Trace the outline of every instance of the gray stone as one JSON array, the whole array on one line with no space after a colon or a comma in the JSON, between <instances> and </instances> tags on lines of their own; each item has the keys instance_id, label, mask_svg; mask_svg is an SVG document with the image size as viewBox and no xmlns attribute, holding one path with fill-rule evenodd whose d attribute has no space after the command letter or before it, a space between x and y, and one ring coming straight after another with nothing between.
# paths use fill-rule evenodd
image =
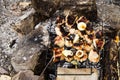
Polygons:
<instances>
[{"instance_id":1,"label":"gray stone","mask_svg":"<svg viewBox=\"0 0 120 80\"><path fill-rule=\"evenodd\" d=\"M21 39L19 43L18 44L18 48L13 56L11 60L11 64L12 64L14 68L17 72L23 70L34 70L35 67L37 63L38 58L42 51L45 50L49 42L49 36L46 28L42 26L41 27L39 23L38 26L37 24L38 28L32 31L27 35L22 38Z\"/></svg>"},{"instance_id":2,"label":"gray stone","mask_svg":"<svg viewBox=\"0 0 120 80\"><path fill-rule=\"evenodd\" d=\"M4 68L0 67L0 74L8 74L8 73Z\"/></svg>"},{"instance_id":3,"label":"gray stone","mask_svg":"<svg viewBox=\"0 0 120 80\"><path fill-rule=\"evenodd\" d=\"M0 75L0 80L11 80L11 77L7 75Z\"/></svg>"},{"instance_id":4,"label":"gray stone","mask_svg":"<svg viewBox=\"0 0 120 80\"><path fill-rule=\"evenodd\" d=\"M11 63L12 65L17 72L23 70L31 69L34 70L35 66L37 63L38 55L40 54L39 50L40 50L38 46L39 45L26 45L25 47L24 45L22 49L21 47L13 58L12 56Z\"/></svg>"},{"instance_id":5,"label":"gray stone","mask_svg":"<svg viewBox=\"0 0 120 80\"><path fill-rule=\"evenodd\" d=\"M108 4L103 1L99 1L100 2L97 2L98 16L104 23L108 24L117 30L120 30L120 25L119 27L120 23L120 6L117 6L113 4ZM102 5L102 6L101 7L101 5Z\"/></svg>"},{"instance_id":6,"label":"gray stone","mask_svg":"<svg viewBox=\"0 0 120 80\"><path fill-rule=\"evenodd\" d=\"M34 73L32 71L28 70L24 71L21 71L14 76L13 76L12 80L38 80L39 76L34 75Z\"/></svg>"},{"instance_id":7,"label":"gray stone","mask_svg":"<svg viewBox=\"0 0 120 80\"><path fill-rule=\"evenodd\" d=\"M33 22L34 18L33 16L34 14L34 10L33 9L29 11L23 15L17 18L20 19L12 25L14 30L18 33L24 35L26 35L30 33L34 28L34 22L33 24L34 20Z\"/></svg>"}]
</instances>

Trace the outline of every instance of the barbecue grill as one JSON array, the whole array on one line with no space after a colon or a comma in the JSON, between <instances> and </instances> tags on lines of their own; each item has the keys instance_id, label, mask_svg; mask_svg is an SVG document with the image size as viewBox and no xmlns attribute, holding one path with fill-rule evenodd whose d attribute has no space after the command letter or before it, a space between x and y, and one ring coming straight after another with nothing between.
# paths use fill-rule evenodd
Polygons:
<instances>
[{"instance_id":1,"label":"barbecue grill","mask_svg":"<svg viewBox=\"0 0 120 80\"><path fill-rule=\"evenodd\" d=\"M105 56L104 57L106 50L105 52L105 48L107 44L108 42L109 44L109 39L106 37L104 37L105 41L105 44L103 49L99 51L100 55L99 53L100 57L100 61L96 63L91 62L87 59L86 61L81 62L80 61L77 65L77 69L89 69L89 72L84 74L85 73L80 73L76 74L78 73L68 74L70 73L66 74L62 74L57 72L57 68L62 67L60 68L69 69L75 69L76 67L75 65L71 64L71 63L64 60L60 60L60 61L54 63L53 61L52 63L54 56L53 58L51 54L51 59L50 57L46 57L48 58L48 62L49 64L49 60L52 66L49 66L53 68L52 70L54 71L50 74L55 76L51 76L53 77L53 80L55 79L58 74L58 76L61 75L92 75L93 71L93 69L97 69L99 72L99 80L102 80L103 76L102 78L103 74L104 60L103 60ZM56 34L55 29L56 25L52 25L53 22L53 24L57 21L53 21L49 27L48 25L48 30L50 37L51 44L49 45L50 47L48 49L48 53L46 53L50 55L50 53L53 54L53 50L52 52L53 47L54 47L56 46L52 44L54 44L54 40L56 36ZM91 22L93 27L94 27L94 30L101 29L103 33L104 33L102 29L103 29L103 25L98 24L100 23Z\"/></svg>"}]
</instances>

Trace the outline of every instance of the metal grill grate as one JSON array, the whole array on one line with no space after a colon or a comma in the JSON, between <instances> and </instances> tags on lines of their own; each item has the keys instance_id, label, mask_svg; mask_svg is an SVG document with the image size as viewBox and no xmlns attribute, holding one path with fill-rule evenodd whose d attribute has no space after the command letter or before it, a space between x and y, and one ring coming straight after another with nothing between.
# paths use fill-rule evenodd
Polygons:
<instances>
[{"instance_id":1,"label":"metal grill grate","mask_svg":"<svg viewBox=\"0 0 120 80\"><path fill-rule=\"evenodd\" d=\"M56 74L59 75L91 75L93 73L92 70L94 68L98 69L100 72L101 77L102 75L102 66L101 66L103 62L102 61L103 57L104 59L104 49L100 51L100 55L101 59L98 63L94 64L96 63L92 63L88 60L84 61L86 62L79 63L77 67L78 69L81 68L90 68L90 72L87 74ZM52 25L52 23L54 24L56 22L52 22L51 22L51 27L50 25L48 29L50 36L51 44L52 44L55 37L56 36L54 28L56 27L54 26L56 25ZM75 66L73 66L73 65L69 63L64 61L60 61L58 65L58 62L56 67L60 67L69 68L75 68ZM93 22L92 25L96 27L97 27L96 24L96 23ZM103 29L103 25L100 25L99 23L99 26L102 26L102 29ZM53 44L52 47L54 47ZM56 65L56 64L55 63L55 65ZM98 24L97 24L97 25L98 25ZM102 30L102 31L103 31L103 30Z\"/></svg>"}]
</instances>

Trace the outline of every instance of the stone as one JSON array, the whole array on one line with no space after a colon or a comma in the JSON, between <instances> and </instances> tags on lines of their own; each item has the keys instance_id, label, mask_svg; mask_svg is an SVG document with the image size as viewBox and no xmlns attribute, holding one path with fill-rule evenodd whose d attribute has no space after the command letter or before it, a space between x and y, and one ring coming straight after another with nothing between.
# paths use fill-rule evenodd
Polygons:
<instances>
[{"instance_id":1,"label":"stone","mask_svg":"<svg viewBox=\"0 0 120 80\"><path fill-rule=\"evenodd\" d=\"M11 80L11 77L6 75L0 75L0 80Z\"/></svg>"},{"instance_id":2,"label":"stone","mask_svg":"<svg viewBox=\"0 0 120 80\"><path fill-rule=\"evenodd\" d=\"M35 75L34 74L32 71L28 70L24 71L22 71L18 72L14 77L13 75L12 80L38 80L39 76Z\"/></svg>"},{"instance_id":3,"label":"stone","mask_svg":"<svg viewBox=\"0 0 120 80\"><path fill-rule=\"evenodd\" d=\"M120 23L120 7L113 4L108 4L110 5L101 3L101 1L97 4L98 16L104 23L109 25L113 28L117 30L120 30L120 25L119 27ZM101 5L102 5L102 6L101 7Z\"/></svg>"},{"instance_id":4,"label":"stone","mask_svg":"<svg viewBox=\"0 0 120 80\"><path fill-rule=\"evenodd\" d=\"M41 16L36 13L35 13L34 9L31 9L31 10L27 12L23 15L17 18L19 19L15 22L10 25L12 25L12 29L16 31L18 33L19 37L21 37L27 35L33 30L34 30L37 25L38 25L41 20L43 20L43 17L42 19L43 16Z\"/></svg>"},{"instance_id":5,"label":"stone","mask_svg":"<svg viewBox=\"0 0 120 80\"><path fill-rule=\"evenodd\" d=\"M16 55L11 58L11 63L15 70L15 71L19 72L18 71L30 69L34 70L35 66L37 63L38 56L40 55L39 49L40 50L38 46L39 45L27 45L25 46L24 46L17 51Z\"/></svg>"},{"instance_id":6,"label":"stone","mask_svg":"<svg viewBox=\"0 0 120 80\"><path fill-rule=\"evenodd\" d=\"M20 2L19 4L22 8L26 8L31 5L31 1L27 2L23 1L25 2Z\"/></svg>"},{"instance_id":7,"label":"stone","mask_svg":"<svg viewBox=\"0 0 120 80\"><path fill-rule=\"evenodd\" d=\"M21 38L20 42L17 44L19 45L17 50L15 52L11 60L11 63L15 70L18 72L22 70L34 70L35 67L37 63L39 56L40 54L41 56L41 52L46 49L48 44L49 44L49 36L46 28L42 26L39 25L41 24L36 25L40 27L32 31L27 35L25 37Z\"/></svg>"},{"instance_id":8,"label":"stone","mask_svg":"<svg viewBox=\"0 0 120 80\"><path fill-rule=\"evenodd\" d=\"M0 74L8 74L8 73L4 68L0 67Z\"/></svg>"},{"instance_id":9,"label":"stone","mask_svg":"<svg viewBox=\"0 0 120 80\"><path fill-rule=\"evenodd\" d=\"M48 47L49 41L49 34L47 30L47 26L41 25L41 23L40 23L35 26L35 30L31 31L26 37L27 40L36 44L40 44L45 46Z\"/></svg>"},{"instance_id":10,"label":"stone","mask_svg":"<svg viewBox=\"0 0 120 80\"><path fill-rule=\"evenodd\" d=\"M12 27L15 31L21 35L26 35L30 33L34 28L34 13L35 13L33 9L29 11L23 15L17 18L20 19L16 22L11 25L14 27Z\"/></svg>"}]
</instances>

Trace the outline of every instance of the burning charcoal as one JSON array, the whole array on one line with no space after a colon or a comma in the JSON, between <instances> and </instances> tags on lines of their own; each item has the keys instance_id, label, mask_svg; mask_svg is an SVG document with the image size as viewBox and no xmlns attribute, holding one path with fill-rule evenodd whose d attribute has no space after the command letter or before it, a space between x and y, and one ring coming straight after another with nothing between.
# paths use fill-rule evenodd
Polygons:
<instances>
[{"instance_id":1,"label":"burning charcoal","mask_svg":"<svg viewBox=\"0 0 120 80\"><path fill-rule=\"evenodd\" d=\"M96 63L98 63L100 59L100 55L96 52L98 51L92 50L89 52L88 58L91 62Z\"/></svg>"},{"instance_id":2,"label":"burning charcoal","mask_svg":"<svg viewBox=\"0 0 120 80\"><path fill-rule=\"evenodd\" d=\"M66 47L72 47L73 45L72 41L69 39L65 39L64 43Z\"/></svg>"},{"instance_id":3,"label":"burning charcoal","mask_svg":"<svg viewBox=\"0 0 120 80\"><path fill-rule=\"evenodd\" d=\"M115 36L114 42L116 42L118 44L120 42L120 38L117 34L117 36Z\"/></svg>"},{"instance_id":4,"label":"burning charcoal","mask_svg":"<svg viewBox=\"0 0 120 80\"><path fill-rule=\"evenodd\" d=\"M64 38L61 36L57 36L54 40L54 44L60 47L63 47L64 45Z\"/></svg>"},{"instance_id":5,"label":"burning charcoal","mask_svg":"<svg viewBox=\"0 0 120 80\"><path fill-rule=\"evenodd\" d=\"M86 60L87 60L87 56L86 52L82 51L83 50L78 50L76 53L76 55L74 57L75 60L82 62Z\"/></svg>"},{"instance_id":6,"label":"burning charcoal","mask_svg":"<svg viewBox=\"0 0 120 80\"><path fill-rule=\"evenodd\" d=\"M84 31L85 30L87 26L86 23L82 22L79 22L77 25L77 27L80 31Z\"/></svg>"}]
</instances>

